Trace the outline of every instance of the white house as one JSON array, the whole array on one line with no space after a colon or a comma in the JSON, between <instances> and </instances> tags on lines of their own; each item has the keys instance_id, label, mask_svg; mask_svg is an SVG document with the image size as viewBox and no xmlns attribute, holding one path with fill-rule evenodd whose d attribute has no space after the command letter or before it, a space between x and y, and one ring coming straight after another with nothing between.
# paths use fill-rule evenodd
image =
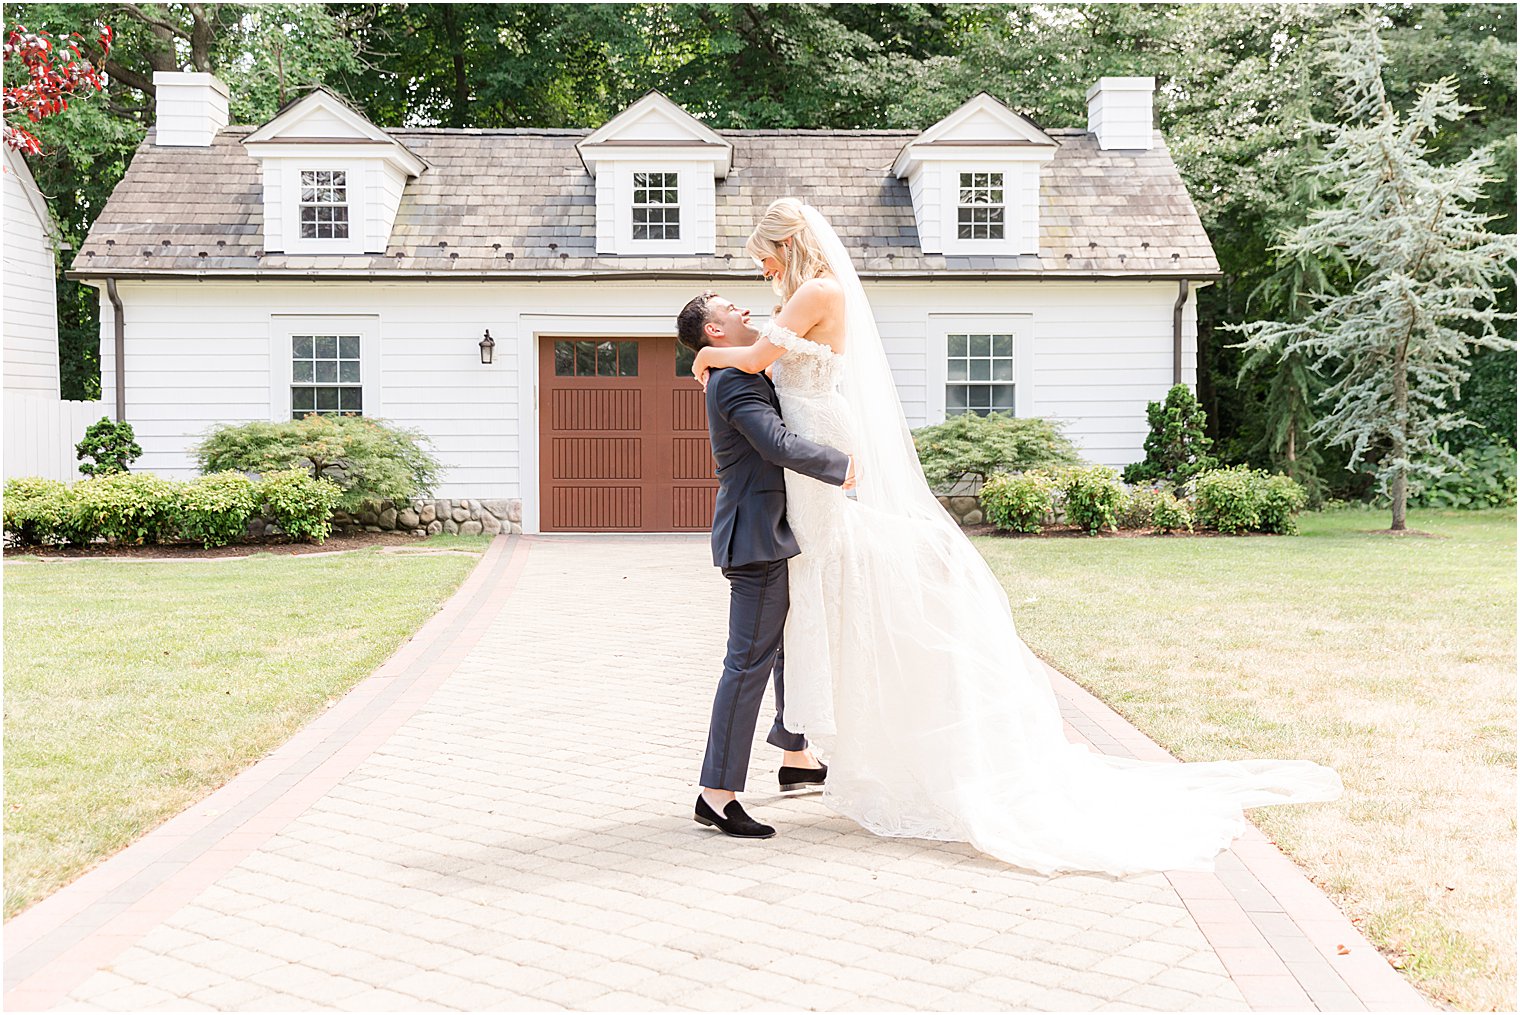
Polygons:
<instances>
[{"instance_id":1,"label":"white house","mask_svg":"<svg viewBox=\"0 0 1520 1015\"><path fill-rule=\"evenodd\" d=\"M4 477L39 475L58 480L78 477L74 446L82 437L84 427L101 416L99 403L62 401L60 390L55 250L61 247L59 230L23 157L6 146L4 155L3 306L0 317L3 323Z\"/></svg>"},{"instance_id":2,"label":"white house","mask_svg":"<svg viewBox=\"0 0 1520 1015\"><path fill-rule=\"evenodd\" d=\"M1060 419L1091 459L1118 466L1141 457L1145 406L1177 381L1194 383L1196 290L1219 275L1213 251L1162 138L1151 127L1151 78L1101 79L1090 92L1089 129L1045 130L983 93L925 131L713 131L653 91L597 130L380 129L325 90L306 95L257 128L227 126L226 88L209 74L160 74L158 121L73 262L72 276L115 291L119 307L102 300L102 357L107 403L119 398L145 452L138 466L181 477L195 472L187 448L212 424L339 411L384 417L425 431L448 472L437 497L506 503L524 531L701 529L708 524L713 485L699 391L674 340L674 315L691 295L709 286L765 315L776 301L742 247L761 210L774 198L794 194L821 208L853 251L881 326L910 425L939 421L949 413L999 409Z\"/></svg>"}]
</instances>

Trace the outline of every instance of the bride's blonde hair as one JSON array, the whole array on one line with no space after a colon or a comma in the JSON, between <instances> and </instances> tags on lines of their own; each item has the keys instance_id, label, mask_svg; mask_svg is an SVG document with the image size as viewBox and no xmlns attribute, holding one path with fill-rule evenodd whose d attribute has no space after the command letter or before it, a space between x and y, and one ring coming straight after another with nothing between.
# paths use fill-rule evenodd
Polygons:
<instances>
[{"instance_id":1,"label":"bride's blonde hair","mask_svg":"<svg viewBox=\"0 0 1520 1015\"><path fill-rule=\"evenodd\" d=\"M746 252L758 261L768 256L777 258L783 268L773 281L773 288L783 301L788 300L803 283L828 271L828 263L803 214L804 204L795 198L783 198L773 202L766 210L746 242ZM789 246L783 246L784 239L790 241Z\"/></svg>"}]
</instances>

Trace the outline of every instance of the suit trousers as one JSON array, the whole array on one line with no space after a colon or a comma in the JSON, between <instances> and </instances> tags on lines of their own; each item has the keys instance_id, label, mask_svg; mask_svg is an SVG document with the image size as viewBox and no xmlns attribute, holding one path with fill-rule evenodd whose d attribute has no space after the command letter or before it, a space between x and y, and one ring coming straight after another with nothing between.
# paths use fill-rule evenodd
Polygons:
<instances>
[{"instance_id":1,"label":"suit trousers","mask_svg":"<svg viewBox=\"0 0 1520 1015\"><path fill-rule=\"evenodd\" d=\"M784 704L782 636L789 604L787 564L785 560L758 562L722 569L731 586L728 646L723 670L714 699L707 748L701 772L702 787L737 792L744 790L753 739L767 679L773 675L777 714L766 741L782 750L799 751L807 747L805 736L787 731L782 720Z\"/></svg>"}]
</instances>

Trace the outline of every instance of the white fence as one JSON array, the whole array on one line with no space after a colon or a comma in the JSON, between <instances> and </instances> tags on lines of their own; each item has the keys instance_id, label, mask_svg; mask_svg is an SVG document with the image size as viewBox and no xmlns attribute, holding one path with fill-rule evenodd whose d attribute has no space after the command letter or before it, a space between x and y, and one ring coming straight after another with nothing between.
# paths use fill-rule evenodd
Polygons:
<instances>
[{"instance_id":1,"label":"white fence","mask_svg":"<svg viewBox=\"0 0 1520 1015\"><path fill-rule=\"evenodd\" d=\"M64 401L43 396L7 393L4 397L3 475L5 479L21 476L35 476L66 481L80 478L77 468L75 445L82 440L86 427L112 413L102 401Z\"/></svg>"}]
</instances>

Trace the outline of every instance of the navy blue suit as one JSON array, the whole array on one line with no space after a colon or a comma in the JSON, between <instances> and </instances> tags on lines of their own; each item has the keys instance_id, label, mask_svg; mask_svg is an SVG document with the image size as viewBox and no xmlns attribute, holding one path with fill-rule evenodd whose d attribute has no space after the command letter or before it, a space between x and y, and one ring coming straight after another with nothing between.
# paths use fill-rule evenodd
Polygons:
<instances>
[{"instance_id":1,"label":"navy blue suit","mask_svg":"<svg viewBox=\"0 0 1520 1015\"><path fill-rule=\"evenodd\" d=\"M805 748L805 737L787 731L782 722L783 696L782 638L788 605L787 559L800 552L785 516L784 469L840 486L848 473L849 457L838 450L806 440L786 429L773 385L763 374L748 374L736 369L719 369L710 373L706 396L710 436L719 482L712 533L713 560L731 583L728 648L714 703L700 785L738 792L744 788L752 742L767 677L774 674L777 716L766 741L787 751Z\"/></svg>"}]
</instances>

